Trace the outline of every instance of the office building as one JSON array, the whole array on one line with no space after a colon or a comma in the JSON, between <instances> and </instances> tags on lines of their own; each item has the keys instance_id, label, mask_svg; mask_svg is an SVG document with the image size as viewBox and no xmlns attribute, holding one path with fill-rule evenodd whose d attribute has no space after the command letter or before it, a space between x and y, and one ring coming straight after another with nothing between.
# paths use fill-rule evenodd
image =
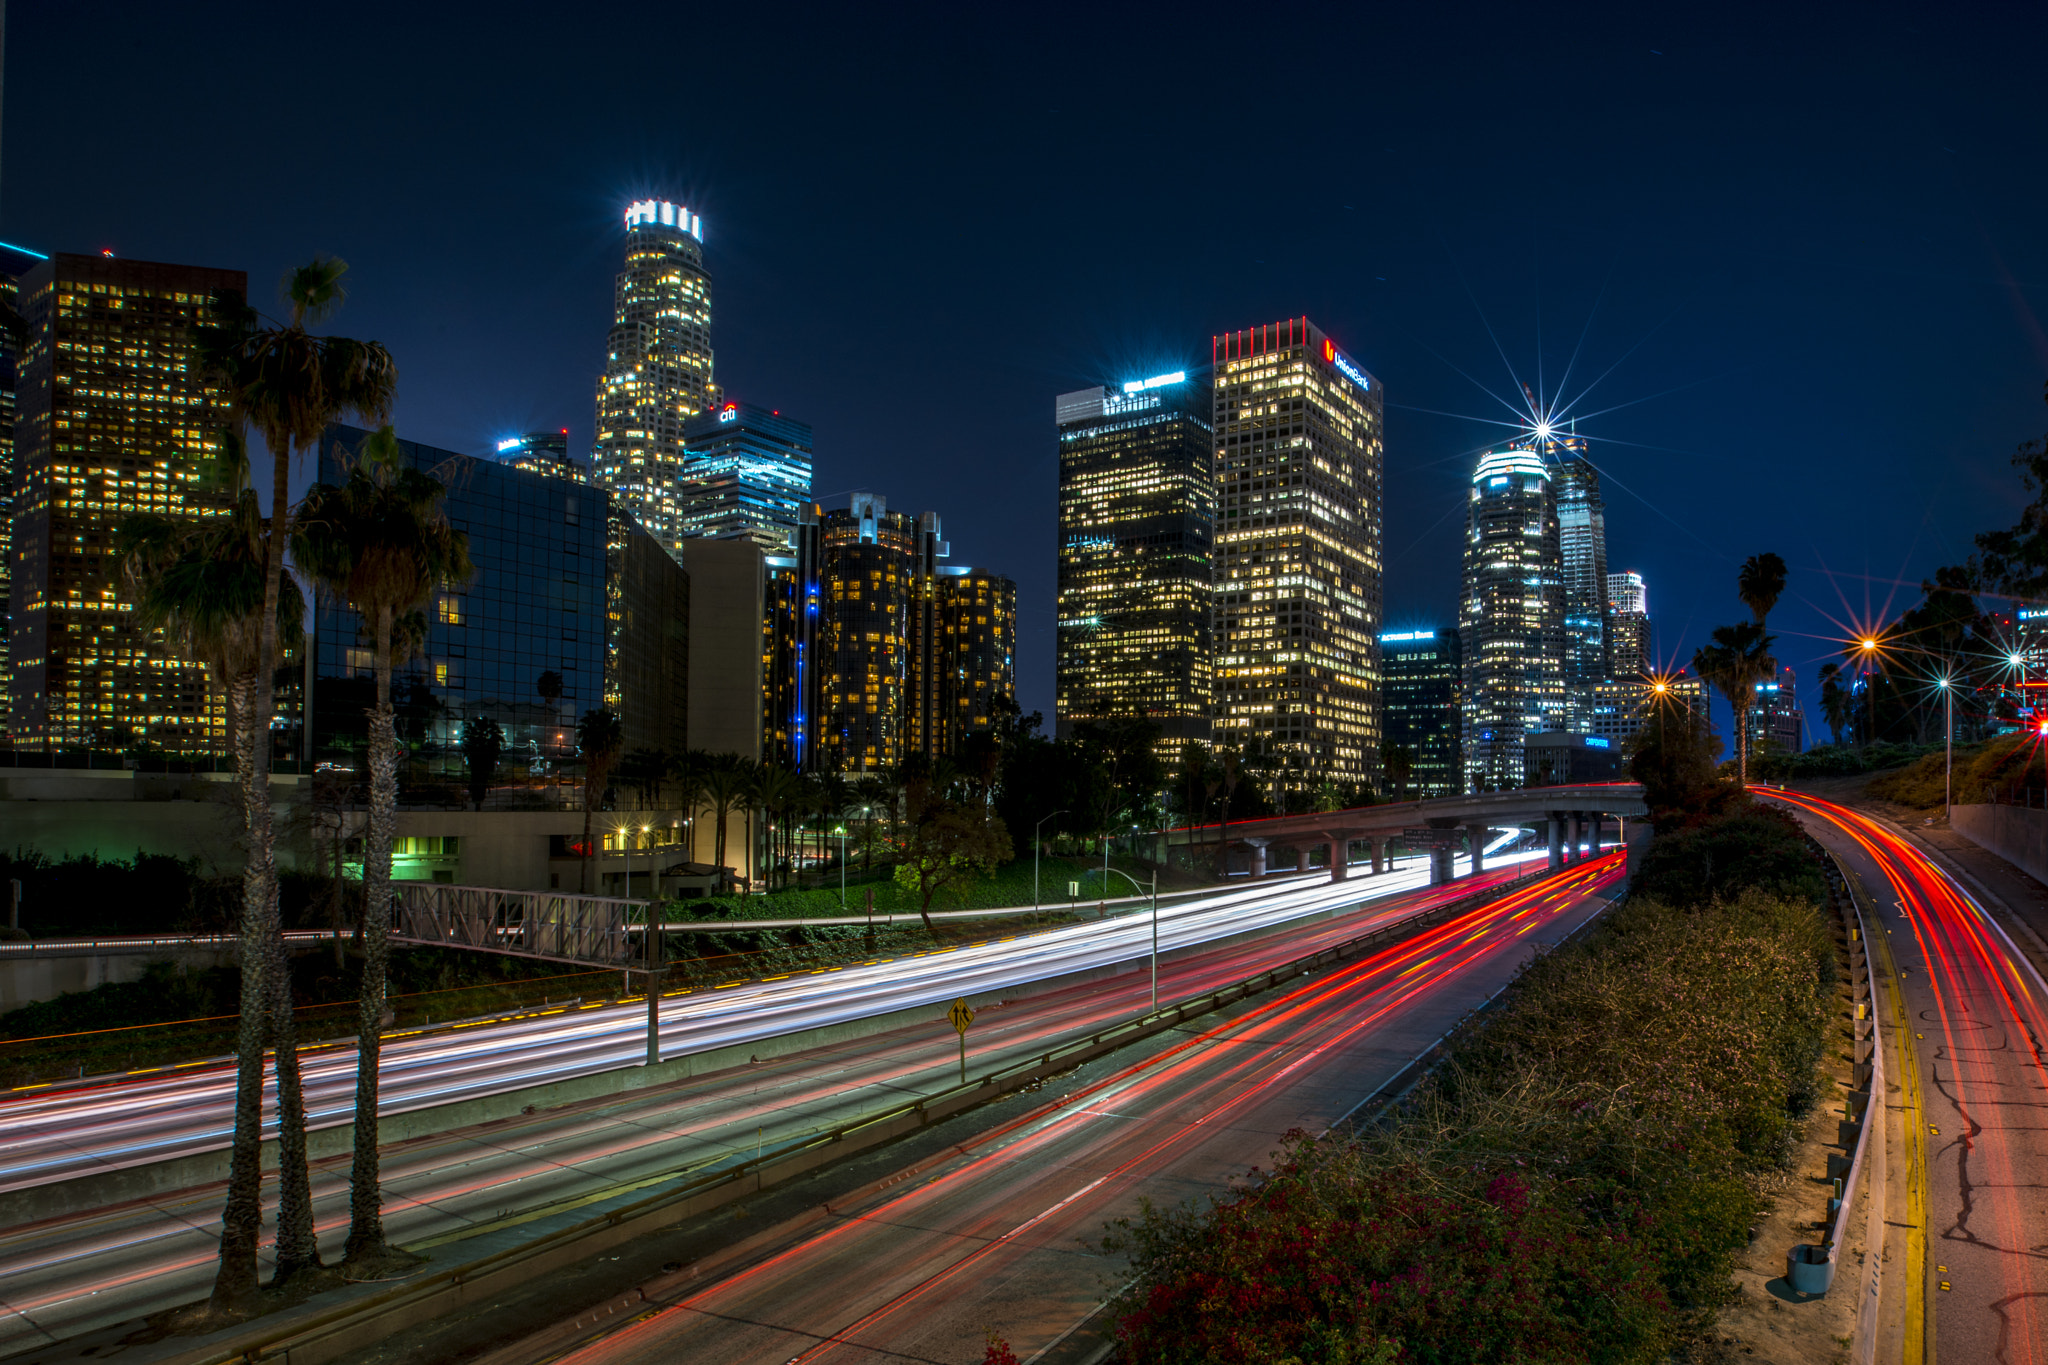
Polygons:
<instances>
[{"instance_id":1,"label":"office building","mask_svg":"<svg viewBox=\"0 0 2048 1365\"><path fill-rule=\"evenodd\" d=\"M9 683L10 597L14 472L14 431L16 412L16 381L20 342L11 327L0 327L0 739L7 735ZM0 242L0 307L19 317L18 283L21 276L47 257L42 254Z\"/></svg>"},{"instance_id":2,"label":"office building","mask_svg":"<svg viewBox=\"0 0 2048 1365\"><path fill-rule=\"evenodd\" d=\"M1555 786L1619 780L1623 773L1623 756L1619 745L1603 736L1566 732L1551 732L1528 737L1523 746L1523 787Z\"/></svg>"},{"instance_id":3,"label":"office building","mask_svg":"<svg viewBox=\"0 0 2048 1365\"><path fill-rule=\"evenodd\" d=\"M950 552L938 515L891 512L880 495L854 494L847 508L824 513L819 528L818 598L821 622L813 645L819 670L815 747L824 766L834 771L875 772L894 766L914 754L934 759L955 756L966 737L990 728L996 699L1015 700L1015 586L1007 577L948 563Z\"/></svg>"},{"instance_id":4,"label":"office building","mask_svg":"<svg viewBox=\"0 0 2048 1365\"><path fill-rule=\"evenodd\" d=\"M1524 745L1529 736L1567 729L1564 598L1553 465L1532 445L1522 444L1486 454L1478 463L1469 497L1460 622L1465 690L1462 697L1465 783L1469 791L1513 790L1525 781Z\"/></svg>"},{"instance_id":5,"label":"office building","mask_svg":"<svg viewBox=\"0 0 2048 1365\"><path fill-rule=\"evenodd\" d=\"M235 496L231 473L222 468L223 434L234 420L227 397L195 357L195 330L214 321L217 298L246 292L244 272L60 253L29 265L15 283L17 306L25 324L15 389L10 595L9 731L18 747L149 744L168 751L220 752L225 717L221 698L210 696L204 667L174 655L161 631L137 628L118 591L114 538L122 517L141 511L186 518L225 515Z\"/></svg>"},{"instance_id":6,"label":"office building","mask_svg":"<svg viewBox=\"0 0 2048 1365\"><path fill-rule=\"evenodd\" d=\"M1538 443L1552 467L1559 529L1560 570L1564 605L1564 674L1567 702L1565 727L1577 733L1588 732L1594 687L1611 675L1609 640L1604 508L1598 473L1586 457L1586 440L1575 435L1553 436Z\"/></svg>"},{"instance_id":7,"label":"office building","mask_svg":"<svg viewBox=\"0 0 2048 1365\"><path fill-rule=\"evenodd\" d=\"M1645 582L1641 574L1634 571L1608 574L1606 579L1609 614L1609 676L1618 679L1631 679L1645 676L1654 669L1655 663Z\"/></svg>"},{"instance_id":8,"label":"office building","mask_svg":"<svg viewBox=\"0 0 2048 1365\"><path fill-rule=\"evenodd\" d=\"M627 237L624 271L616 277L613 325L608 336L606 365L597 385L592 471L595 481L618 496L627 511L680 562L684 525L685 424L691 416L716 406L718 394L713 378L710 278L704 266L700 218L680 205L652 200L632 203L624 214Z\"/></svg>"},{"instance_id":9,"label":"office building","mask_svg":"<svg viewBox=\"0 0 2048 1365\"><path fill-rule=\"evenodd\" d=\"M576 482L589 482L589 470L569 454L568 428L555 431L534 432L500 441L496 447L498 461L515 469Z\"/></svg>"},{"instance_id":10,"label":"office building","mask_svg":"<svg viewBox=\"0 0 2048 1365\"><path fill-rule=\"evenodd\" d=\"M448 487L442 511L466 536L475 572L468 582L439 589L425 608L427 632L417 651L394 672L393 691L401 740L415 754L414 779L459 787L465 770L458 743L463 721L488 716L505 731L501 782L537 787L576 755L575 725L584 712L609 705L621 718L627 750L646 748L677 754L687 748L689 581L683 570L602 489L402 440L403 456L412 468L437 472ZM321 592L314 614L310 758L350 763L366 742L365 711L374 692L372 643L353 608ZM366 432L334 426L320 442L319 478L332 484L343 477L342 458L360 447ZM540 679L549 672L559 677L561 697L542 697Z\"/></svg>"},{"instance_id":11,"label":"office building","mask_svg":"<svg viewBox=\"0 0 2048 1365\"><path fill-rule=\"evenodd\" d=\"M1206 368L1060 394L1056 401L1059 518L1056 679L1057 729L1064 736L1077 722L1140 717L1158 726L1162 756L1175 755L1185 742L1210 739L1216 469L1212 375Z\"/></svg>"},{"instance_id":12,"label":"office building","mask_svg":"<svg viewBox=\"0 0 2048 1365\"><path fill-rule=\"evenodd\" d=\"M690 580L692 610L688 646L690 686L688 696L688 731L693 749L754 760L777 756L763 750L764 713L769 699L764 662L769 572L762 546L749 538L725 540L692 539L684 541L685 564Z\"/></svg>"},{"instance_id":13,"label":"office building","mask_svg":"<svg viewBox=\"0 0 2048 1365\"><path fill-rule=\"evenodd\" d=\"M1639 733L1650 710L1651 688L1641 677L1618 677L1601 681L1593 690L1588 733L1607 740L1618 746L1627 744Z\"/></svg>"},{"instance_id":14,"label":"office building","mask_svg":"<svg viewBox=\"0 0 2048 1365\"><path fill-rule=\"evenodd\" d=\"M1755 696L1748 718L1748 739L1752 757L1768 752L1799 753L1804 749L1804 716L1798 705L1796 675L1790 666L1781 668L1770 680L1754 683Z\"/></svg>"},{"instance_id":15,"label":"office building","mask_svg":"<svg viewBox=\"0 0 2048 1365\"><path fill-rule=\"evenodd\" d=\"M1377 381L1305 318L1295 318L1213 337L1214 412L1218 473L1214 736L1218 743L1263 744L1278 761L1277 792L1291 801L1304 798L1327 781L1379 784L1381 695L1377 636L1383 619L1383 395Z\"/></svg>"},{"instance_id":16,"label":"office building","mask_svg":"<svg viewBox=\"0 0 2048 1365\"><path fill-rule=\"evenodd\" d=\"M1462 672L1459 632L1454 628L1381 633L1379 639L1383 677L1385 751L1405 750L1410 763L1405 782L1388 772L1384 794L1395 799L1421 799L1459 794L1464 790L1460 751L1461 718L1459 704Z\"/></svg>"},{"instance_id":17,"label":"office building","mask_svg":"<svg viewBox=\"0 0 2048 1365\"><path fill-rule=\"evenodd\" d=\"M763 696L761 746L763 758L793 772L808 773L830 767L818 744L825 669L820 659L820 638L826 627L820 508L808 503L802 510L789 553L765 558L760 669Z\"/></svg>"},{"instance_id":18,"label":"office building","mask_svg":"<svg viewBox=\"0 0 2048 1365\"><path fill-rule=\"evenodd\" d=\"M727 401L686 421L680 517L681 536L712 538L750 537L772 555L791 554L802 511L811 505L812 431L809 425L756 405Z\"/></svg>"}]
</instances>

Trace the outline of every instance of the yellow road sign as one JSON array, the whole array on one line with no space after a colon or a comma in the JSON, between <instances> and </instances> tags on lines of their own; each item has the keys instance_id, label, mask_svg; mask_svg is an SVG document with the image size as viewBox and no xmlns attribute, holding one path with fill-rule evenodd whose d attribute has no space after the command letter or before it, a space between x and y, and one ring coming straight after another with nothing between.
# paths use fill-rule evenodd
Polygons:
<instances>
[{"instance_id":1,"label":"yellow road sign","mask_svg":"<svg viewBox=\"0 0 2048 1365\"><path fill-rule=\"evenodd\" d=\"M964 1035L973 1022L975 1015L973 1010L964 999L957 999L950 1010L950 1019L957 1032Z\"/></svg>"}]
</instances>

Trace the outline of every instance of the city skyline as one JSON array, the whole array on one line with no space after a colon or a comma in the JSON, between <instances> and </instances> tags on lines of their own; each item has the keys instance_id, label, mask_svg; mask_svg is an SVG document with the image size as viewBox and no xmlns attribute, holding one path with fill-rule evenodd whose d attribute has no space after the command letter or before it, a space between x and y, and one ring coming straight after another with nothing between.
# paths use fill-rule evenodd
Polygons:
<instances>
[{"instance_id":1,"label":"city skyline","mask_svg":"<svg viewBox=\"0 0 2048 1365\"><path fill-rule=\"evenodd\" d=\"M2004 25L1969 21L1921 40L1885 24L1848 34L1796 17L1762 39L1714 16L1621 20L1591 10L1562 25L1466 28L1408 14L1375 24L1372 45L1418 56L1279 163L1303 168L1341 147L1372 165L1321 183L1289 221L1213 223L1190 192L1207 160L1258 145L1248 130L1199 153L1169 136L1189 105L1160 75L1120 84L1105 106L1072 94L1114 55L1063 50L1048 92L1031 91L989 23L889 21L867 35L829 23L778 38L802 94L763 112L701 94L736 89L736 70L700 73L689 140L462 75L464 118L490 117L503 133L450 160L450 115L414 110L424 133L356 158L350 193L320 196L279 177L285 156L252 154L243 199L183 154L226 114L213 98L145 115L119 84L60 127L57 68L25 59L14 75L0 238L31 247L243 267L266 309L281 271L324 249L351 260L349 332L383 339L400 359L399 428L438 447L482 453L509 435L564 426L586 450L626 203L668 199L700 215L717 286L718 379L804 416L823 434L816 489L912 488L1019 580L1022 704L1053 717L1053 463L1042 434L1045 395L1199 365L1200 339L1241 318L1308 312L1399 395L1388 428L1388 628L1449 619L1464 471L1503 413L1467 375L1512 395L1490 328L1519 369L1600 381L1579 428L1596 440L1614 531L1609 554L1659 581L1659 658L1682 661L1728 613L1717 585L1728 564L1775 546L1793 563L1795 587L1772 621L1801 670L1835 653L1841 618L1875 616L1966 545L1979 500L2014 504L2005 457L2037 428L2042 258L2025 231L2029 193L1995 188L2030 126L2013 80L1970 79L1925 62ZM1512 143L1410 118L1450 76L1483 90L1543 57L1568 58L1608 100L1632 99L1643 115L1626 127L1573 108L1546 110ZM937 87L967 101L947 130L861 111L849 118L902 171L854 172L816 144L820 110L846 102L843 75L908 60L904 98ZM301 19L203 35L159 12L109 9L129 44L107 60L240 60L261 90L279 80L272 58L305 45ZM1732 493L1825 450L1854 450L1863 477L1841 491L1843 515L1819 522L1765 499L1735 533L1715 520ZM1153 172L1116 180L1088 215L1054 210L1024 241L1027 206L1067 203L1072 150L1117 118L1156 137ZM1574 222L1514 225L1493 202L1561 140L1579 145ZM403 66L442 61L469 73L519 52L518 24L485 36L428 15ZM13 14L10 49L30 54L91 42L80 16L56 9ZM962 150L988 136L1039 168L999 185L959 179ZM573 33L550 55L566 88L609 73L615 52ZM1814 41L1850 48L1791 109L1781 64ZM1897 67L1932 74L1878 106L1848 71ZM1885 494L1930 456L1961 471L1913 505ZM713 13L691 39L745 45L751 24ZM522 211L478 235L472 214L509 186ZM902 425L904 363L917 356L920 421ZM110 163L68 158L80 137L118 150ZM1998 41L1999 52L2025 51L2038 15ZM1160 31L1152 40L1192 56L1194 36ZM1286 21L1249 41L1286 48ZM1812 153L1838 134L1845 155L1817 162ZM1725 104L1733 117L1701 123L1690 111ZM955 89L961 61L989 78ZM1027 22L1020 51L1051 36ZM398 59L365 52L372 74Z\"/></svg>"}]
</instances>

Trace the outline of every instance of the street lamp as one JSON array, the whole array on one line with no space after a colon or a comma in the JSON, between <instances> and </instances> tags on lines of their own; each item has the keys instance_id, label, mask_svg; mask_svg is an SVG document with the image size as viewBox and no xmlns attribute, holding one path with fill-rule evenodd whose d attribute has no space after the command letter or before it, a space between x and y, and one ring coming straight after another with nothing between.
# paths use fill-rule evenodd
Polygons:
<instances>
[{"instance_id":1,"label":"street lamp","mask_svg":"<svg viewBox=\"0 0 2048 1365\"><path fill-rule=\"evenodd\" d=\"M1040 855L1040 842L1039 835L1043 825L1046 821L1069 812L1063 809L1051 813L1039 819L1034 826L1034 911L1040 909L1040 888L1039 877Z\"/></svg>"},{"instance_id":2,"label":"street lamp","mask_svg":"<svg viewBox=\"0 0 2048 1365\"><path fill-rule=\"evenodd\" d=\"M1945 819L1951 818L1952 796L1953 718L1953 701L1954 691L1949 676L1943 676L1937 679L1937 684L1942 691L1945 705Z\"/></svg>"},{"instance_id":3,"label":"street lamp","mask_svg":"<svg viewBox=\"0 0 2048 1365\"><path fill-rule=\"evenodd\" d=\"M1149 889L1139 884L1130 875L1119 870L1107 870L1130 881L1137 893L1149 895L1149 911L1151 923L1151 1009L1154 1014L1158 1009L1157 985L1158 951L1157 873L1155 868L1151 876ZM1107 890L1107 874L1105 880L1105 897Z\"/></svg>"},{"instance_id":4,"label":"street lamp","mask_svg":"<svg viewBox=\"0 0 2048 1365\"><path fill-rule=\"evenodd\" d=\"M847 832L843 822L836 826L834 832L840 841L841 901L842 913L846 907L846 840Z\"/></svg>"}]
</instances>

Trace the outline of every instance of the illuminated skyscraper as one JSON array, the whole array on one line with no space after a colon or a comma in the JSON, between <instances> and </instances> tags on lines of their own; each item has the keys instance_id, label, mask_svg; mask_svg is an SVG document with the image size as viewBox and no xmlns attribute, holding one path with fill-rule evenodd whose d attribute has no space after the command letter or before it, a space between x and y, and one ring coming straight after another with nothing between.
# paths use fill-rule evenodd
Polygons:
<instances>
[{"instance_id":1,"label":"illuminated skyscraper","mask_svg":"<svg viewBox=\"0 0 2048 1365\"><path fill-rule=\"evenodd\" d=\"M803 510L811 504L812 428L807 424L755 405L728 401L689 419L684 425L685 445L680 520L682 536L712 538L751 537L773 556L791 554Z\"/></svg>"},{"instance_id":2,"label":"illuminated skyscraper","mask_svg":"<svg viewBox=\"0 0 2048 1365\"><path fill-rule=\"evenodd\" d=\"M1610 676L1604 507L1598 473L1587 459L1585 439L1575 436L1554 437L1540 445L1554 470L1564 608L1565 655L1564 671L1567 700L1567 729L1588 734L1595 687Z\"/></svg>"},{"instance_id":3,"label":"illuminated skyscraper","mask_svg":"<svg viewBox=\"0 0 2048 1365\"><path fill-rule=\"evenodd\" d=\"M223 433L232 421L228 400L194 355L194 331L213 320L217 296L246 292L246 275L240 271L62 254L36 263L17 280L18 308L27 326L18 369L12 545L10 731L18 745L123 744L139 739L176 752L216 749L224 718L200 664L175 657L160 630L139 629L119 591L113 535L122 517L137 511L196 518L227 512L234 494L220 467Z\"/></svg>"},{"instance_id":4,"label":"illuminated skyscraper","mask_svg":"<svg viewBox=\"0 0 2048 1365\"><path fill-rule=\"evenodd\" d=\"M819 603L822 623L814 645L820 670L817 747L826 768L867 773L891 767L913 754L951 758L967 736L990 727L996 698L1015 701L1015 586L1007 577L941 562L951 557L937 514L891 513L880 495L854 494L848 508L825 513L820 530ZM769 677L794 670L770 666Z\"/></svg>"},{"instance_id":5,"label":"illuminated skyscraper","mask_svg":"<svg viewBox=\"0 0 2048 1365\"><path fill-rule=\"evenodd\" d=\"M589 470L569 454L567 427L554 431L533 432L497 442L496 450L498 462L523 471L579 482L589 482Z\"/></svg>"},{"instance_id":6,"label":"illuminated skyscraper","mask_svg":"<svg viewBox=\"0 0 2048 1365\"><path fill-rule=\"evenodd\" d=\"M0 327L0 738L7 734L7 709L5 700L9 693L10 587L14 473L14 429L16 413L16 384L19 343L10 329ZM26 249L0 242L0 305L18 312L18 284L20 276L48 257Z\"/></svg>"},{"instance_id":7,"label":"illuminated skyscraper","mask_svg":"<svg viewBox=\"0 0 2048 1365\"><path fill-rule=\"evenodd\" d=\"M1161 748L1171 752L1187 741L1210 738L1216 472L1210 371L1200 370L1062 394L1056 401L1059 472L1059 515L1056 710L1061 734L1078 721L1140 716L1159 726Z\"/></svg>"},{"instance_id":8,"label":"illuminated skyscraper","mask_svg":"<svg viewBox=\"0 0 2048 1365\"><path fill-rule=\"evenodd\" d=\"M1634 571L1607 574L1610 633L1610 675L1617 679L1633 679L1645 674L1655 665L1645 583L1641 574Z\"/></svg>"},{"instance_id":9,"label":"illuminated skyscraper","mask_svg":"<svg viewBox=\"0 0 2048 1365\"><path fill-rule=\"evenodd\" d=\"M1467 791L1515 790L1525 781L1524 744L1529 736L1567 728L1565 605L1553 465L1529 443L1486 454L1479 462L1469 499L1460 621L1465 685L1463 699L1464 778Z\"/></svg>"},{"instance_id":10,"label":"illuminated skyscraper","mask_svg":"<svg viewBox=\"0 0 2048 1365\"><path fill-rule=\"evenodd\" d=\"M690 416L715 406L719 394L713 379L710 278L704 267L699 216L667 201L635 201L626 211L626 269L616 277L614 322L609 334L607 362L597 387L593 472L596 481L619 496L635 519L680 562L683 528L684 424Z\"/></svg>"},{"instance_id":11,"label":"illuminated skyscraper","mask_svg":"<svg viewBox=\"0 0 2048 1365\"><path fill-rule=\"evenodd\" d=\"M1754 701L1748 717L1750 754L1754 757L1768 750L1790 754L1800 753L1804 747L1804 716L1798 705L1796 675L1791 667L1785 666L1770 680L1754 683Z\"/></svg>"},{"instance_id":12,"label":"illuminated skyscraper","mask_svg":"<svg viewBox=\"0 0 2048 1365\"><path fill-rule=\"evenodd\" d=\"M1389 771L1387 795L1402 800L1458 795L1465 789L1460 756L1461 716L1459 706L1462 672L1459 632L1453 628L1382 633L1379 637L1383 670L1385 743L1389 750L1404 749L1411 765L1404 783Z\"/></svg>"},{"instance_id":13,"label":"illuminated skyscraper","mask_svg":"<svg viewBox=\"0 0 2048 1365\"><path fill-rule=\"evenodd\" d=\"M1381 680L1377 635L1382 620L1383 488L1383 399L1380 384L1303 317L1213 337L1212 350L1219 509L1217 528L1215 738L1220 743L1263 742L1278 760L1277 787L1300 798L1328 781L1378 784Z\"/></svg>"}]
</instances>

